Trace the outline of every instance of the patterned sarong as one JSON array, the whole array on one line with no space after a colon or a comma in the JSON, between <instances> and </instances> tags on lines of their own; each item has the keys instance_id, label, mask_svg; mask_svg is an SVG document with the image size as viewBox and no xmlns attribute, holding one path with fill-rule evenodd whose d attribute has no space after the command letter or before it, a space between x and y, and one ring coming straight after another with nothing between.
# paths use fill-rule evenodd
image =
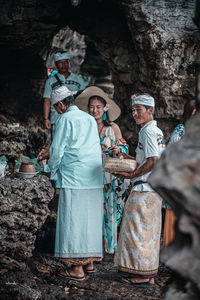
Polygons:
<instances>
[{"instance_id":1,"label":"patterned sarong","mask_svg":"<svg viewBox=\"0 0 200 300\"><path fill-rule=\"evenodd\" d=\"M115 263L120 271L134 275L152 275L157 273L159 262L160 236L161 230L161 207L162 203L161 198L157 193L151 192L141 192L133 191L130 195L125 205L123 217L121 225L117 249L115 256Z\"/></svg>"}]
</instances>

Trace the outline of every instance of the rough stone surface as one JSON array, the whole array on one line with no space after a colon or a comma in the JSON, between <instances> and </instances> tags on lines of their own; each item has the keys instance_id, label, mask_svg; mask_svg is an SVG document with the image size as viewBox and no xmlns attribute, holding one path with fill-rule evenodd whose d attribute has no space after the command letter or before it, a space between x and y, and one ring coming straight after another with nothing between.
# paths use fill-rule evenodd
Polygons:
<instances>
[{"instance_id":1,"label":"rough stone surface","mask_svg":"<svg viewBox=\"0 0 200 300\"><path fill-rule=\"evenodd\" d=\"M157 118L163 117L163 113L171 117L180 116L182 109L181 102L185 101L187 98L194 97L196 79L195 65L199 47L198 46L199 36L192 19L194 12L195 4L188 0L187 3L170 1L144 1L140 4L136 1L122 1L124 8L128 14L128 23L134 44L135 48L135 55L137 55L139 63L132 70L132 78L135 78L134 82L134 89L151 91L154 95L159 104L157 111Z\"/></svg>"},{"instance_id":2,"label":"rough stone surface","mask_svg":"<svg viewBox=\"0 0 200 300\"><path fill-rule=\"evenodd\" d=\"M200 31L200 2L198 1L196 1L196 6L194 20L195 23L198 27Z\"/></svg>"},{"instance_id":3,"label":"rough stone surface","mask_svg":"<svg viewBox=\"0 0 200 300\"><path fill-rule=\"evenodd\" d=\"M194 12L195 5L193 1L182 1L177 3L173 1L135 1L128 0L124 1L118 1L118 7L116 4L108 8L107 13L103 12L99 3L98 9L103 16L95 23L97 13L91 14L90 21L94 26L90 29L84 25L88 20L88 16L83 15L80 26L75 20L75 14L70 24L85 34L89 34L94 41L98 50L103 56L108 63L112 73L112 77L115 88L115 98L122 108L122 115L119 121L122 131L132 146L134 146L136 137L135 133L136 129L134 123L127 114L127 108L130 104L130 95L134 92L148 92L154 95L157 103L155 118L159 120L159 125L164 131L167 140L175 124L171 120L177 120L182 113L183 105L186 100L194 97L197 71L196 59L199 49L199 35L192 19ZM119 14L118 8L122 8Z\"/></svg>"},{"instance_id":4,"label":"rough stone surface","mask_svg":"<svg viewBox=\"0 0 200 300\"><path fill-rule=\"evenodd\" d=\"M68 26L64 28L59 30L59 31L53 38L50 51L46 51L44 58L46 62L46 67L49 68L56 68L55 64L54 63L53 55L59 48L59 50L68 51L70 54L70 69L71 71L76 73L80 73L80 68L84 60L86 52L86 49L85 36L78 33L79 32L73 31L72 31Z\"/></svg>"},{"instance_id":5,"label":"rough stone surface","mask_svg":"<svg viewBox=\"0 0 200 300\"><path fill-rule=\"evenodd\" d=\"M83 74L85 80L85 75L89 80L89 85L95 85L101 88L112 98L113 98L114 90L114 86L112 81L111 72L109 68L107 63L103 57L97 50L95 46L93 41L87 37L86 37L85 41L87 46L85 59L82 65L81 66L81 73Z\"/></svg>"},{"instance_id":6,"label":"rough stone surface","mask_svg":"<svg viewBox=\"0 0 200 300\"><path fill-rule=\"evenodd\" d=\"M7 299L24 300L33 300L37 299L44 300L87 299L103 299L107 300L116 299L120 300L124 299L141 300L159 300L163 299L163 295L169 280L173 275L164 265L160 265L159 270L159 274L156 280L156 285L144 288L127 285L120 282L120 277L113 265L113 255L106 256L102 262L95 265L97 272L86 276L86 280L82 282L75 282L71 280L67 280L58 276L58 272L69 267L69 266L54 258L46 254L40 255L35 254L35 256L28 261L28 266L25 272L17 272L9 273L9 277L5 274L0 279L0 299L3 300Z\"/></svg>"},{"instance_id":7,"label":"rough stone surface","mask_svg":"<svg viewBox=\"0 0 200 300\"><path fill-rule=\"evenodd\" d=\"M150 92L155 98L157 103L156 112L156 117L165 133L167 140L181 113L185 101L194 97L197 70L196 59L199 48L199 34L193 21L195 6L194 0L176 2L171 0L119 0L83 1L77 6L72 6L71 1L59 0L55 2L42 0L31 0L27 2L20 1L2 0L2 8L0 18L2 32L0 43L4 59L2 63L0 77L3 87L1 95L1 112L10 116L16 115L20 120L25 119L27 122L31 114L41 119L42 104L41 97L46 77L46 71L45 62L42 58L44 53L51 49L52 39L58 32L67 26L72 30L88 36L95 44L96 48L108 64L114 88L114 98L121 107L122 111L121 117L118 121L121 127L124 136L134 149L137 136L136 127L131 119L128 109L130 102L130 95L134 92ZM198 25L198 15L195 21Z\"/></svg>"},{"instance_id":8,"label":"rough stone surface","mask_svg":"<svg viewBox=\"0 0 200 300\"><path fill-rule=\"evenodd\" d=\"M200 141L199 137L200 121L200 113L198 112L196 116L186 127L186 133L179 143L173 144L167 147L166 151L162 155L149 179L150 183L157 192L171 205L175 212L177 218L175 239L173 243L161 251L161 260L169 267L185 279L184 287L187 293L182 292L177 288L179 296L172 299L198 299L200 292L200 242L199 238L200 230L200 204L199 200L200 190ZM170 299L170 293L165 299ZM182 293L183 298L179 297Z\"/></svg>"},{"instance_id":9,"label":"rough stone surface","mask_svg":"<svg viewBox=\"0 0 200 300\"><path fill-rule=\"evenodd\" d=\"M32 256L37 230L41 228L42 225L45 221L49 213L48 204L53 197L54 189L53 189L49 180L46 176L39 175L39 176L30 179L16 178L17 177L9 178L5 178L0 179L0 255L0 262L2 269L6 272L9 270L14 270L25 269L25 265L26 259Z\"/></svg>"},{"instance_id":10,"label":"rough stone surface","mask_svg":"<svg viewBox=\"0 0 200 300\"><path fill-rule=\"evenodd\" d=\"M45 130L40 126L38 124L34 124L34 122L29 121L29 125L21 123L11 122L7 119L7 123L0 123L0 156L5 155L8 159L8 163L9 167L12 173L13 169L15 160L19 160L19 154L21 153L32 158L36 158L40 148L46 143L48 143L49 138L48 135L47 130Z\"/></svg>"}]
</instances>

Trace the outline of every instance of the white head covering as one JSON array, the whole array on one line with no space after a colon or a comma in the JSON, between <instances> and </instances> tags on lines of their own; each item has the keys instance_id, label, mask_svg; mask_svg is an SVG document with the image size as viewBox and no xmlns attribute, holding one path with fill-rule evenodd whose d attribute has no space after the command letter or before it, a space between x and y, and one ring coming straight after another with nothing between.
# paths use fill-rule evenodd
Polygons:
<instances>
[{"instance_id":1,"label":"white head covering","mask_svg":"<svg viewBox=\"0 0 200 300\"><path fill-rule=\"evenodd\" d=\"M154 108L155 106L155 102L153 97L148 94L143 94L139 95L137 94L133 94L131 97L132 106L135 105L140 105L149 106Z\"/></svg>"},{"instance_id":2,"label":"white head covering","mask_svg":"<svg viewBox=\"0 0 200 300\"><path fill-rule=\"evenodd\" d=\"M55 62L61 60L66 60L64 59L69 60L70 59L70 55L69 52L64 52L62 53L58 52L54 54L54 60Z\"/></svg>"},{"instance_id":3,"label":"white head covering","mask_svg":"<svg viewBox=\"0 0 200 300\"><path fill-rule=\"evenodd\" d=\"M53 105L60 101L64 100L66 97L73 96L71 95L78 93L75 91L71 91L65 86L63 85L53 90L51 94L51 104Z\"/></svg>"}]
</instances>

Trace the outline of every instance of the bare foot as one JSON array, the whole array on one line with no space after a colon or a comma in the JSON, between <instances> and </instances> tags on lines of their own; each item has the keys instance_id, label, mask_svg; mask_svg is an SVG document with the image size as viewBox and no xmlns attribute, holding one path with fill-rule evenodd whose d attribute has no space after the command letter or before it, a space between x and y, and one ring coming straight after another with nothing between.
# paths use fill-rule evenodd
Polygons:
<instances>
[{"instance_id":1,"label":"bare foot","mask_svg":"<svg viewBox=\"0 0 200 300\"><path fill-rule=\"evenodd\" d=\"M130 278L130 280L134 283L148 283L149 281L149 279L135 278Z\"/></svg>"},{"instance_id":2,"label":"bare foot","mask_svg":"<svg viewBox=\"0 0 200 300\"><path fill-rule=\"evenodd\" d=\"M89 263L86 265L84 267L85 270L88 271L94 270L94 266L92 261L91 263Z\"/></svg>"},{"instance_id":3,"label":"bare foot","mask_svg":"<svg viewBox=\"0 0 200 300\"><path fill-rule=\"evenodd\" d=\"M149 284L155 284L155 282L154 278L152 278L149 280Z\"/></svg>"},{"instance_id":4,"label":"bare foot","mask_svg":"<svg viewBox=\"0 0 200 300\"><path fill-rule=\"evenodd\" d=\"M85 275L83 270L82 266L72 266L68 271L68 272L71 276L80 277L84 276Z\"/></svg>"},{"instance_id":5,"label":"bare foot","mask_svg":"<svg viewBox=\"0 0 200 300\"><path fill-rule=\"evenodd\" d=\"M67 279L71 279L77 281L81 281L85 280L85 275L80 276L76 274L76 275L73 274L66 270L67 271L61 271L59 275L59 276L64 277Z\"/></svg>"},{"instance_id":6,"label":"bare foot","mask_svg":"<svg viewBox=\"0 0 200 300\"><path fill-rule=\"evenodd\" d=\"M70 276L76 277L77 279L80 278L80 279L84 277L85 274L84 273L83 267L81 265L79 266L72 266L69 270L68 268L67 272L69 275ZM66 274L63 270L60 274L64 276L66 276Z\"/></svg>"}]
</instances>

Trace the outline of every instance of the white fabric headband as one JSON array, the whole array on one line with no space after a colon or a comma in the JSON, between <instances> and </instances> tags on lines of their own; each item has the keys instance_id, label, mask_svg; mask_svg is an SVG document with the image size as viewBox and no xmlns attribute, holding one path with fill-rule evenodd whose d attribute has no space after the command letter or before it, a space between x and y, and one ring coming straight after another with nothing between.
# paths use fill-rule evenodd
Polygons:
<instances>
[{"instance_id":1,"label":"white fabric headband","mask_svg":"<svg viewBox=\"0 0 200 300\"><path fill-rule=\"evenodd\" d=\"M53 90L51 94L51 104L53 105L60 101L61 101L67 97L72 96L72 95L77 93L77 91L70 91L67 87L63 85L63 86L58 87L58 88Z\"/></svg>"},{"instance_id":2,"label":"white fabric headband","mask_svg":"<svg viewBox=\"0 0 200 300\"><path fill-rule=\"evenodd\" d=\"M63 59L69 60L70 59L70 55L69 52L64 52L62 53L58 52L54 54L54 60L55 62L61 60L65 60Z\"/></svg>"},{"instance_id":3,"label":"white fabric headband","mask_svg":"<svg viewBox=\"0 0 200 300\"><path fill-rule=\"evenodd\" d=\"M154 108L155 106L155 102L153 97L148 94L136 95L138 94L133 94L131 97L131 102L132 106L135 105L140 105L149 106Z\"/></svg>"}]
</instances>

